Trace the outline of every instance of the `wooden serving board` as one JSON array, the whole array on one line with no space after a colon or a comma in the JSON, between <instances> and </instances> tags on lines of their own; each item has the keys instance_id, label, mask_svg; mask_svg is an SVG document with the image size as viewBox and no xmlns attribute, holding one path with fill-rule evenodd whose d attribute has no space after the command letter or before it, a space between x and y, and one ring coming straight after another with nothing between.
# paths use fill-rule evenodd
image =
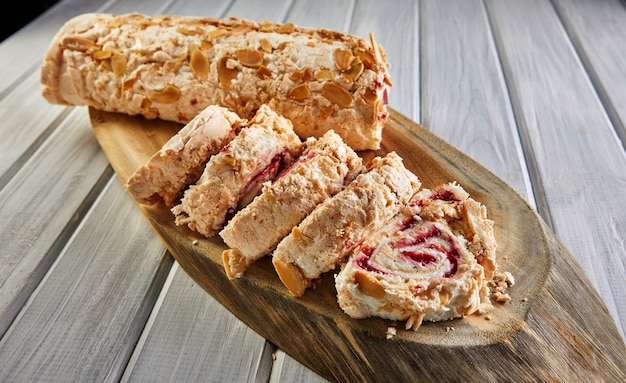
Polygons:
<instances>
[{"instance_id":1,"label":"wooden serving board","mask_svg":"<svg viewBox=\"0 0 626 383\"><path fill-rule=\"evenodd\" d=\"M494 220L497 244L498 270L512 272L516 284L508 290L513 300L505 304L494 303L495 309L489 319L479 315L457 320L435 323L425 323L416 331L404 331L404 324L381 319L354 320L343 313L336 301L332 273L327 273L317 287L298 299L291 296L279 280L269 259L264 259L252 265L242 278L230 281L225 274L221 258L225 246L219 237L207 239L185 227L176 227L171 211L162 204L151 206L138 205L183 269L210 294L247 325L299 361L327 379L340 382L427 381L626 381L626 346L601 299L579 265L532 208L511 188L487 170L427 130L391 109L391 117L384 131L382 149L360 153L365 160L394 150L404 159L405 165L421 179L425 188L456 180L472 197L487 206L489 217ZM89 109L94 133L122 183L181 128L180 124ZM397 336L387 340L386 333L389 326L397 327Z\"/></svg>"}]
</instances>

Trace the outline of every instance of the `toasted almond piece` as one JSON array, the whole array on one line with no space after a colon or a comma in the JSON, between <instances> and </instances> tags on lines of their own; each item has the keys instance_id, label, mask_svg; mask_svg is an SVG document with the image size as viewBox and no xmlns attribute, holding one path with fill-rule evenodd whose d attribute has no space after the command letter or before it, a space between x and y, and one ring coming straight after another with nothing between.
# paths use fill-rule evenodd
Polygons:
<instances>
[{"instance_id":1,"label":"toasted almond piece","mask_svg":"<svg viewBox=\"0 0 626 383\"><path fill-rule=\"evenodd\" d=\"M285 285L292 295L299 297L303 295L306 289L306 280L298 267L292 264L283 262L275 258L272 261L275 269L282 283Z\"/></svg>"},{"instance_id":2,"label":"toasted almond piece","mask_svg":"<svg viewBox=\"0 0 626 383\"><path fill-rule=\"evenodd\" d=\"M218 62L217 66L218 78L221 86L227 88L232 88L233 85L232 82L237 76L237 70L233 68L228 68L227 63L230 58L229 56L223 56Z\"/></svg>"},{"instance_id":3,"label":"toasted almond piece","mask_svg":"<svg viewBox=\"0 0 626 383\"><path fill-rule=\"evenodd\" d=\"M190 67L196 78L202 81L207 80L210 69L210 63L205 54L195 45L190 45L190 56L189 61Z\"/></svg>"},{"instance_id":4,"label":"toasted almond piece","mask_svg":"<svg viewBox=\"0 0 626 383\"><path fill-rule=\"evenodd\" d=\"M228 32L228 31L224 29L218 28L211 30L206 33L206 37L210 39L213 39L221 37L229 33Z\"/></svg>"},{"instance_id":5,"label":"toasted almond piece","mask_svg":"<svg viewBox=\"0 0 626 383\"><path fill-rule=\"evenodd\" d=\"M355 57L352 62L351 66L349 70L345 72L345 75L349 76L352 80L352 81L356 81L364 71L364 66L363 62L359 59Z\"/></svg>"},{"instance_id":6,"label":"toasted almond piece","mask_svg":"<svg viewBox=\"0 0 626 383\"><path fill-rule=\"evenodd\" d=\"M322 106L320 110L320 113L319 118L323 120L329 117L334 113L334 109L332 107L328 106Z\"/></svg>"},{"instance_id":7,"label":"toasted almond piece","mask_svg":"<svg viewBox=\"0 0 626 383\"><path fill-rule=\"evenodd\" d=\"M374 64L375 60L374 56L367 50L363 48L355 48L353 51L354 55L359 58L367 69L372 69Z\"/></svg>"},{"instance_id":8,"label":"toasted almond piece","mask_svg":"<svg viewBox=\"0 0 626 383\"><path fill-rule=\"evenodd\" d=\"M180 89L173 85L167 85L164 89L159 91L155 90L152 91L149 97L151 102L166 103L170 103L174 102L179 99L181 94Z\"/></svg>"},{"instance_id":9,"label":"toasted almond piece","mask_svg":"<svg viewBox=\"0 0 626 383\"><path fill-rule=\"evenodd\" d=\"M237 58L244 66L253 68L257 68L264 63L263 62L264 56L262 52L254 49L241 49L236 51Z\"/></svg>"},{"instance_id":10,"label":"toasted almond piece","mask_svg":"<svg viewBox=\"0 0 626 383\"><path fill-rule=\"evenodd\" d=\"M334 73L332 70L328 69L320 69L315 76L315 79L319 81L325 81L334 79Z\"/></svg>"},{"instance_id":11,"label":"toasted almond piece","mask_svg":"<svg viewBox=\"0 0 626 383\"><path fill-rule=\"evenodd\" d=\"M375 299L382 299L385 295L385 288L379 281L363 271L357 270L355 273L354 278L359 290L364 294L369 296Z\"/></svg>"},{"instance_id":12,"label":"toasted almond piece","mask_svg":"<svg viewBox=\"0 0 626 383\"><path fill-rule=\"evenodd\" d=\"M310 67L305 67L303 71L303 80L306 82L312 81L313 79L313 72Z\"/></svg>"},{"instance_id":13,"label":"toasted almond piece","mask_svg":"<svg viewBox=\"0 0 626 383\"><path fill-rule=\"evenodd\" d=\"M93 52L92 56L94 59L95 60L103 60L111 58L112 54L112 51L108 50L103 51L101 50Z\"/></svg>"},{"instance_id":14,"label":"toasted almond piece","mask_svg":"<svg viewBox=\"0 0 626 383\"><path fill-rule=\"evenodd\" d=\"M176 31L184 35L189 36L200 35L204 33L204 31L202 29L198 28L190 29L184 26L179 26Z\"/></svg>"},{"instance_id":15,"label":"toasted almond piece","mask_svg":"<svg viewBox=\"0 0 626 383\"><path fill-rule=\"evenodd\" d=\"M229 279L234 279L242 276L247 268L247 264L246 259L240 252L235 249L230 249L223 251L222 256L223 264L226 273Z\"/></svg>"},{"instance_id":16,"label":"toasted almond piece","mask_svg":"<svg viewBox=\"0 0 626 383\"><path fill-rule=\"evenodd\" d=\"M125 55L117 52L116 52L112 54L111 59L111 66L114 73L117 77L121 77L125 74L126 70L127 60Z\"/></svg>"},{"instance_id":17,"label":"toasted almond piece","mask_svg":"<svg viewBox=\"0 0 626 383\"><path fill-rule=\"evenodd\" d=\"M283 34L290 34L294 32L295 30L295 25L292 23L287 23L282 25L278 28L277 32Z\"/></svg>"},{"instance_id":18,"label":"toasted almond piece","mask_svg":"<svg viewBox=\"0 0 626 383\"><path fill-rule=\"evenodd\" d=\"M296 82L300 82L302 80L304 76L302 71L295 71L291 73L289 77L292 81Z\"/></svg>"},{"instance_id":19,"label":"toasted almond piece","mask_svg":"<svg viewBox=\"0 0 626 383\"><path fill-rule=\"evenodd\" d=\"M75 36L69 36L62 39L61 43L62 49L66 49L80 51L86 51L91 48L95 47L95 42L86 38Z\"/></svg>"},{"instance_id":20,"label":"toasted almond piece","mask_svg":"<svg viewBox=\"0 0 626 383\"><path fill-rule=\"evenodd\" d=\"M292 88L288 91L288 97L292 99L300 101L306 99L311 96L310 95L310 91L307 83L304 83L297 85Z\"/></svg>"},{"instance_id":21,"label":"toasted almond piece","mask_svg":"<svg viewBox=\"0 0 626 383\"><path fill-rule=\"evenodd\" d=\"M270 69L263 65L262 65L257 69L256 74L256 75L262 79L268 79L272 77L272 73Z\"/></svg>"},{"instance_id":22,"label":"toasted almond piece","mask_svg":"<svg viewBox=\"0 0 626 383\"><path fill-rule=\"evenodd\" d=\"M365 102L369 104L373 104L376 100L377 99L377 95L376 90L370 88L366 88L368 89L365 89L361 96L365 101Z\"/></svg>"},{"instance_id":23,"label":"toasted almond piece","mask_svg":"<svg viewBox=\"0 0 626 383\"><path fill-rule=\"evenodd\" d=\"M266 38L262 38L260 41L260 49L267 53L271 53L272 51L272 46L270 41Z\"/></svg>"},{"instance_id":24,"label":"toasted almond piece","mask_svg":"<svg viewBox=\"0 0 626 383\"><path fill-rule=\"evenodd\" d=\"M342 71L346 71L350 69L353 56L351 51L345 49L337 48L334 53L335 64L338 70Z\"/></svg>"},{"instance_id":25,"label":"toasted almond piece","mask_svg":"<svg viewBox=\"0 0 626 383\"><path fill-rule=\"evenodd\" d=\"M439 299L442 306L445 306L449 301L451 297L451 293L446 290L443 290L439 292Z\"/></svg>"},{"instance_id":26,"label":"toasted almond piece","mask_svg":"<svg viewBox=\"0 0 626 383\"><path fill-rule=\"evenodd\" d=\"M351 107L354 101L351 94L346 89L335 83L331 82L326 82L322 87L321 94L330 101L340 106L345 107Z\"/></svg>"},{"instance_id":27,"label":"toasted almond piece","mask_svg":"<svg viewBox=\"0 0 626 383\"><path fill-rule=\"evenodd\" d=\"M182 56L174 58L168 60L164 63L164 67L169 71L174 73L178 71L183 64L186 58L184 54Z\"/></svg>"}]
</instances>

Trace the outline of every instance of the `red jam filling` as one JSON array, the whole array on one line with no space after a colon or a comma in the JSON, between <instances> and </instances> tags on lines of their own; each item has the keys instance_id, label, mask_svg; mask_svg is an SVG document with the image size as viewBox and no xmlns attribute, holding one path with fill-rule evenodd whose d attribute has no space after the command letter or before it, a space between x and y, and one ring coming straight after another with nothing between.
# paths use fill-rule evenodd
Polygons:
<instances>
[{"instance_id":1,"label":"red jam filling","mask_svg":"<svg viewBox=\"0 0 626 383\"><path fill-rule=\"evenodd\" d=\"M447 278L452 276L457 272L459 259L461 258L460 251L456 243L451 238L447 238L450 244L450 249L445 249L435 244L426 244L424 248L436 251L445 255L450 265L450 269L442 276ZM423 244L430 238L434 237L438 237L442 235L441 231L436 226L432 226L429 230L416 233L416 235L410 238L403 238L391 244L392 246L399 249L411 247ZM422 266L427 266L437 263L437 258L430 253L417 250L407 250L399 250L401 255Z\"/></svg>"}]
</instances>

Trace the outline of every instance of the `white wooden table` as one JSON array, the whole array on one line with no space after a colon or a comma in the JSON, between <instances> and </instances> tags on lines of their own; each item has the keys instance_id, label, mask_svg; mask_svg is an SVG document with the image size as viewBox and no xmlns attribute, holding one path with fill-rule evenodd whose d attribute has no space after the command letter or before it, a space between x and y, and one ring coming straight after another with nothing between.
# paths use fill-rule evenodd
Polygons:
<instances>
[{"instance_id":1,"label":"white wooden table","mask_svg":"<svg viewBox=\"0 0 626 383\"><path fill-rule=\"evenodd\" d=\"M425 0L421 1L339 0L232 0L63 0L46 13L0 44L0 382L183 381L320 381L324 380L245 326L193 282L176 263L120 185L92 133L86 108L49 105L40 95L39 66L52 37L65 21L80 13L91 12L199 15L215 17L233 16L342 30L366 37L372 32L387 52L394 84L389 97L390 106L456 146L508 183L536 209L587 272L624 337L626 330L626 5L620 0Z\"/></svg>"}]
</instances>

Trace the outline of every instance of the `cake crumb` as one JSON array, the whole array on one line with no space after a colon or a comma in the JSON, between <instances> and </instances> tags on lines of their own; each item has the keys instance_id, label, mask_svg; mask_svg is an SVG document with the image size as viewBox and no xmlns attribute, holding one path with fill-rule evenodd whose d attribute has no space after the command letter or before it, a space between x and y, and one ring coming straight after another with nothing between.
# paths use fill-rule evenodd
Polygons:
<instances>
[{"instance_id":1,"label":"cake crumb","mask_svg":"<svg viewBox=\"0 0 626 383\"><path fill-rule=\"evenodd\" d=\"M492 319L491 315L486 315L485 318L485 320L491 320Z\"/></svg>"},{"instance_id":2,"label":"cake crumb","mask_svg":"<svg viewBox=\"0 0 626 383\"><path fill-rule=\"evenodd\" d=\"M454 331L455 329L454 327L448 326L446 328L446 332Z\"/></svg>"},{"instance_id":3,"label":"cake crumb","mask_svg":"<svg viewBox=\"0 0 626 383\"><path fill-rule=\"evenodd\" d=\"M200 242L196 239L197 240L193 240L192 244L195 246L196 245Z\"/></svg>"},{"instance_id":4,"label":"cake crumb","mask_svg":"<svg viewBox=\"0 0 626 383\"><path fill-rule=\"evenodd\" d=\"M496 302L504 303L508 303L511 299L510 295L506 291L507 288L513 286L515 282L513 275L509 272L505 272L501 273L496 273L493 278L489 283L489 286L492 292L492 296Z\"/></svg>"},{"instance_id":5,"label":"cake crumb","mask_svg":"<svg viewBox=\"0 0 626 383\"><path fill-rule=\"evenodd\" d=\"M386 337L387 339L391 339L396 336L397 332L396 328L391 326L389 328L388 326L386 333Z\"/></svg>"}]
</instances>

